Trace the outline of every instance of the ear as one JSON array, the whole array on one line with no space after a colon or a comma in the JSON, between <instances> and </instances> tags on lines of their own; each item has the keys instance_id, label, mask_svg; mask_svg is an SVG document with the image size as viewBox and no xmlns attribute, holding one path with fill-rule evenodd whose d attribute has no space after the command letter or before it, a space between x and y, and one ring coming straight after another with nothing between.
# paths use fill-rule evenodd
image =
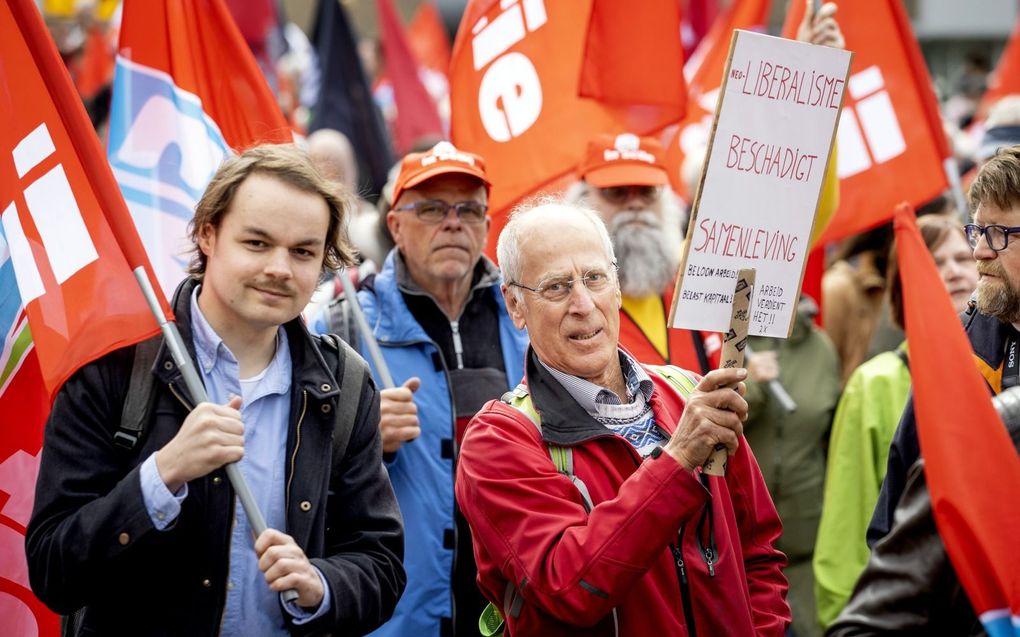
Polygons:
<instances>
[{"instance_id":1,"label":"ear","mask_svg":"<svg viewBox=\"0 0 1020 637\"><path fill-rule=\"evenodd\" d=\"M400 228L400 216L392 210L391 210L386 213L386 221L387 227L393 239L395 244L398 248L402 248L402 238Z\"/></svg>"},{"instance_id":2,"label":"ear","mask_svg":"<svg viewBox=\"0 0 1020 637\"><path fill-rule=\"evenodd\" d=\"M200 229L197 234L197 239L198 247L206 257L210 256L215 246L217 234L215 226L210 223L205 223Z\"/></svg>"},{"instance_id":3,"label":"ear","mask_svg":"<svg viewBox=\"0 0 1020 637\"><path fill-rule=\"evenodd\" d=\"M517 329L524 329L525 325L523 302L519 301L516 294L505 284L501 284L501 289L508 313Z\"/></svg>"}]
</instances>

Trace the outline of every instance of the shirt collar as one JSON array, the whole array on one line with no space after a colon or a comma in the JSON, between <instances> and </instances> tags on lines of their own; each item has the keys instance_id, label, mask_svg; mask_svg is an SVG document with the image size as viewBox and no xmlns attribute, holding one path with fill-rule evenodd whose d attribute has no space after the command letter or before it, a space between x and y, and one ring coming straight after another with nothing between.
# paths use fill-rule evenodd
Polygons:
<instances>
[{"instance_id":1,"label":"shirt collar","mask_svg":"<svg viewBox=\"0 0 1020 637\"><path fill-rule=\"evenodd\" d=\"M197 285L192 293L191 304L192 327L196 356L204 374L209 375L221 360L237 370L238 366L237 359L205 318L197 300L201 285ZM258 384L257 394L247 398L248 403L263 395L289 392L291 370L288 341L286 332L281 325L276 334L276 351Z\"/></svg>"},{"instance_id":2,"label":"shirt collar","mask_svg":"<svg viewBox=\"0 0 1020 637\"><path fill-rule=\"evenodd\" d=\"M561 384L586 412L593 415L598 413L598 404L623 404L617 396L610 389L600 386L585 379L565 373L550 366L538 358L543 367ZM654 383L640 365L626 352L620 349L618 353L627 388L627 403L633 403L639 391L646 403L650 400L654 389Z\"/></svg>"}]
</instances>

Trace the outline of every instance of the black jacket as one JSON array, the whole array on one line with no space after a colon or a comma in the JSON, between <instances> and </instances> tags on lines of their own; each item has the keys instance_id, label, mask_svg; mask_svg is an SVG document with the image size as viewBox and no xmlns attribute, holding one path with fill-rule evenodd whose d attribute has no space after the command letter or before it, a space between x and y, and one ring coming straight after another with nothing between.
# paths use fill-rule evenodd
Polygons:
<instances>
[{"instance_id":1,"label":"black jacket","mask_svg":"<svg viewBox=\"0 0 1020 637\"><path fill-rule=\"evenodd\" d=\"M53 610L66 614L86 606L82 634L121 635L217 635L225 602L234 495L223 468L188 483L188 495L173 526L162 532L153 527L143 501L139 477L140 463L174 437L193 404L164 344L152 369L157 379L155 405L144 436L131 452L114 445L133 360L133 347L119 349L80 369L59 391L46 428L34 510L25 536L32 591ZM332 445L339 392L337 378L299 318L285 324L292 358L291 405L286 457L286 529L324 575L331 589L332 612L307 625L291 628L292 633L359 635L369 632L390 617L406 581L402 566L403 532L398 508L381 457L378 393L372 381L366 382L342 458L332 459ZM173 303L179 329L193 359L190 302L196 281L188 279L177 290Z\"/></svg>"},{"instance_id":2,"label":"black jacket","mask_svg":"<svg viewBox=\"0 0 1020 637\"><path fill-rule=\"evenodd\" d=\"M893 522L893 514L905 487L909 471L920 456L913 399L911 394L892 440L887 462L887 470L867 533L867 545L873 549L876 542L890 532ZM1001 380L1005 346L1008 332L1013 330L1012 326L991 316L980 313L973 304L962 317L967 335L973 349L974 361L987 383L992 394L998 394L1001 390Z\"/></svg>"}]
</instances>

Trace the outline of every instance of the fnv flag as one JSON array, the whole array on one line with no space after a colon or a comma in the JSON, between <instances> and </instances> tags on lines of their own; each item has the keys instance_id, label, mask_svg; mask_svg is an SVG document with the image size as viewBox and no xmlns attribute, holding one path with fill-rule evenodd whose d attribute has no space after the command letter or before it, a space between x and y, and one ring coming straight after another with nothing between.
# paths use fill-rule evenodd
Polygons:
<instances>
[{"instance_id":1,"label":"fnv flag","mask_svg":"<svg viewBox=\"0 0 1020 637\"><path fill-rule=\"evenodd\" d=\"M938 104L924 60L901 0L835 0L838 10L836 16L846 39L846 49L855 53L837 134L837 171L841 184L839 208L819 240L818 245L848 237L890 220L895 205L905 199L915 207L939 195L949 184L946 176L947 162L956 170L942 126ZM805 13L805 1L791 0L783 32L784 37L794 38Z\"/></svg>"},{"instance_id":2,"label":"fnv flag","mask_svg":"<svg viewBox=\"0 0 1020 637\"><path fill-rule=\"evenodd\" d=\"M3 338L0 356L0 551L0 610L5 634L19 636L58 635L59 623L30 592L24 550L24 534L31 511L44 423L53 394L78 367L114 349L136 342L159 330L130 270L147 266L145 255L95 133L33 0L10 0L0 5L0 139L0 334Z\"/></svg>"},{"instance_id":3,"label":"fnv flag","mask_svg":"<svg viewBox=\"0 0 1020 637\"><path fill-rule=\"evenodd\" d=\"M183 277L188 260L187 226L195 206L217 167L231 152L263 142L292 142L291 131L231 16L222 0L125 0L112 98L108 149L109 161L164 291L169 295Z\"/></svg>"},{"instance_id":4,"label":"fnv flag","mask_svg":"<svg viewBox=\"0 0 1020 637\"><path fill-rule=\"evenodd\" d=\"M904 312L908 341L928 346L911 347L910 360L918 434L936 523L949 557L973 607L991 637L1020 637L1020 556L1016 541L1020 520L1016 485L1020 485L1020 457L992 403L984 380L973 363L973 353L932 258L921 237L911 207L904 203L895 210L895 229L900 270L903 281ZM946 370L951 370L952 379L948 383Z\"/></svg>"},{"instance_id":5,"label":"fnv flag","mask_svg":"<svg viewBox=\"0 0 1020 637\"><path fill-rule=\"evenodd\" d=\"M487 253L494 254L495 242L506 219L506 210L521 198L548 188L559 186L576 171L589 140L597 134L629 132L645 136L681 119L687 99L683 87L679 8L675 0L644 0L639 3L623 3L616 0L578 0L569 2L473 0L467 6L456 38L450 70L451 96L451 137L456 146L484 156L493 187L490 199L493 221Z\"/></svg>"}]
</instances>

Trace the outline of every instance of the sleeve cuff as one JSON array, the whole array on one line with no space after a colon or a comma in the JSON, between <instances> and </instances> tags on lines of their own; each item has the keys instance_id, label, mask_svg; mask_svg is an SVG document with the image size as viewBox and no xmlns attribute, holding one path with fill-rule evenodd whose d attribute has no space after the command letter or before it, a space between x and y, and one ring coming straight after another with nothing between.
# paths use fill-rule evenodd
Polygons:
<instances>
[{"instance_id":1,"label":"sleeve cuff","mask_svg":"<svg viewBox=\"0 0 1020 637\"><path fill-rule=\"evenodd\" d=\"M161 531L171 527L180 513L181 504L187 496L188 492L187 483L175 494L171 493L160 476L156 466L155 451L143 463L140 468L140 484L144 503L149 516L155 528Z\"/></svg>"},{"instance_id":2,"label":"sleeve cuff","mask_svg":"<svg viewBox=\"0 0 1020 637\"><path fill-rule=\"evenodd\" d=\"M323 586L324 594L318 608L313 612L308 611L293 602L286 602L281 599L282 605L293 621L294 625L301 625L312 621L326 614L331 607L331 595L330 588L323 574L319 568L313 565L313 567Z\"/></svg>"}]
</instances>

